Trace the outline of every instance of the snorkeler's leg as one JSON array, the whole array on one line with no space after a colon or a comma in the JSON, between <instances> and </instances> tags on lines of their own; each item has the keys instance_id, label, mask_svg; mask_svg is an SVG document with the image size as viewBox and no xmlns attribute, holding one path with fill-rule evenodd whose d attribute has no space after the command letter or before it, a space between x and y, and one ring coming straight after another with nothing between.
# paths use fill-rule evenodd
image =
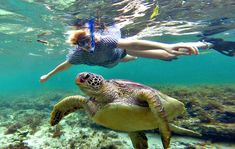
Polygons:
<instances>
[{"instance_id":1,"label":"snorkeler's leg","mask_svg":"<svg viewBox=\"0 0 235 149\"><path fill-rule=\"evenodd\" d=\"M133 50L137 51L154 50L164 50L169 53L171 54L178 55L190 55L194 54L196 55L198 54L198 50L197 47L186 44L179 43L171 44L162 43L153 41L141 40L122 39L119 39L117 44L118 48L121 48L127 50L125 51ZM184 50L181 50L182 49Z\"/></svg>"},{"instance_id":2,"label":"snorkeler's leg","mask_svg":"<svg viewBox=\"0 0 235 149\"><path fill-rule=\"evenodd\" d=\"M170 61L169 60L177 59L177 56L173 54L169 53L164 50L148 50L142 51L128 50L127 53L128 54L132 56L141 57L148 58L157 59Z\"/></svg>"},{"instance_id":3,"label":"snorkeler's leg","mask_svg":"<svg viewBox=\"0 0 235 149\"><path fill-rule=\"evenodd\" d=\"M134 60L135 60L139 57L128 55L128 54L119 61L121 62L128 62Z\"/></svg>"}]
</instances>

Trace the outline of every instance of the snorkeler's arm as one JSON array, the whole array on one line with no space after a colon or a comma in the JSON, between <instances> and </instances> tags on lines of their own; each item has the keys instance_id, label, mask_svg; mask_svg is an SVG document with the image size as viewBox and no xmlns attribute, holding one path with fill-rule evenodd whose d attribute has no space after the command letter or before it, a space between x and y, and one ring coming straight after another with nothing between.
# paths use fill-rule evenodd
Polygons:
<instances>
[{"instance_id":1,"label":"snorkeler's arm","mask_svg":"<svg viewBox=\"0 0 235 149\"><path fill-rule=\"evenodd\" d=\"M198 49L197 47L186 44L180 43L173 44L169 44L157 42L150 41L144 40L139 40L123 39L119 39L118 42L118 47L121 48L128 50L149 50L154 49L159 50L157 49L162 49L172 54L179 55L185 55L198 54Z\"/></svg>"},{"instance_id":2,"label":"snorkeler's arm","mask_svg":"<svg viewBox=\"0 0 235 149\"><path fill-rule=\"evenodd\" d=\"M72 66L71 62L70 64L67 60L65 61L60 64L55 68L47 74L40 77L40 82L42 83L48 80L50 77L58 72L65 70Z\"/></svg>"}]
</instances>

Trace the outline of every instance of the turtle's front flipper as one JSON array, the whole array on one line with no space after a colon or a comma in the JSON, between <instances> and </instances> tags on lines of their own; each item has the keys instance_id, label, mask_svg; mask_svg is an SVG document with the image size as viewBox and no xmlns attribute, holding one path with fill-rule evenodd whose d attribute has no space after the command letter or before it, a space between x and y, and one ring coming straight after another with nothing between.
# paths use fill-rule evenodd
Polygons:
<instances>
[{"instance_id":1,"label":"turtle's front flipper","mask_svg":"<svg viewBox=\"0 0 235 149\"><path fill-rule=\"evenodd\" d=\"M156 126L158 126L161 136L162 141L164 148L165 149L171 148L170 147L170 143L171 133L169 125L167 118L167 115L164 109L160 99L162 98L155 93L151 91L147 90L141 90L139 93L137 98L140 100L145 101L148 103L149 107L154 115L158 123L156 123Z\"/></svg>"},{"instance_id":2,"label":"turtle's front flipper","mask_svg":"<svg viewBox=\"0 0 235 149\"><path fill-rule=\"evenodd\" d=\"M146 136L144 132L129 132L128 134L132 142L133 147L136 149L148 149L147 137Z\"/></svg>"},{"instance_id":3,"label":"turtle's front flipper","mask_svg":"<svg viewBox=\"0 0 235 149\"><path fill-rule=\"evenodd\" d=\"M77 95L78 96L70 96L65 98L55 105L52 112L51 113L50 124L53 126L59 123L62 118L70 113L75 111L82 107L83 104L87 101L85 97Z\"/></svg>"}]
</instances>

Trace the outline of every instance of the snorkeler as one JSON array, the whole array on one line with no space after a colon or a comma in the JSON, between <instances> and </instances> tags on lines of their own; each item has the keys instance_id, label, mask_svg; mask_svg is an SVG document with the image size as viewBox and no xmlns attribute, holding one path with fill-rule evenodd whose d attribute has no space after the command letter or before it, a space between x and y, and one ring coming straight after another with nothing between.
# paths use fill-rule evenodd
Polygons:
<instances>
[{"instance_id":1,"label":"snorkeler","mask_svg":"<svg viewBox=\"0 0 235 149\"><path fill-rule=\"evenodd\" d=\"M68 42L76 47L70 50L66 60L60 64L54 69L46 75L41 76L40 82L44 82L50 77L56 73L64 70L76 64L82 64L100 66L108 68L114 67L116 65L120 62L125 62L129 61L134 60L138 57L143 57L167 60L175 59L179 55L185 55L198 54L198 48L186 45L174 44L168 44L149 41L143 40L136 40L118 39L108 35L104 36L95 36L95 47L93 52L91 52L91 38L89 32L85 30L77 30L70 34L69 39L68 37ZM186 49L186 51L179 51L180 48Z\"/></svg>"},{"instance_id":2,"label":"snorkeler","mask_svg":"<svg viewBox=\"0 0 235 149\"><path fill-rule=\"evenodd\" d=\"M67 69L73 65L83 64L93 66L100 66L108 68L112 68L120 62L126 62L137 59L137 57L151 58L155 59L166 60L171 60L175 59L180 55L187 55L198 54L198 48L202 48L207 49L212 47L216 48L220 48L221 46L218 47L217 42L212 42L216 40L205 39L204 41L185 43L168 44L151 41L144 40L140 40L122 39L120 35L113 36L114 34L119 33L120 29L114 28L116 27L109 26L104 33L91 33L91 30L86 29L78 30L71 32L68 38L67 42L76 47L69 50L66 60L60 64L50 72L40 77L40 82L44 82L50 78L50 77L58 72L62 71ZM218 42L223 45L224 42ZM225 53L228 55L229 53Z\"/></svg>"}]
</instances>

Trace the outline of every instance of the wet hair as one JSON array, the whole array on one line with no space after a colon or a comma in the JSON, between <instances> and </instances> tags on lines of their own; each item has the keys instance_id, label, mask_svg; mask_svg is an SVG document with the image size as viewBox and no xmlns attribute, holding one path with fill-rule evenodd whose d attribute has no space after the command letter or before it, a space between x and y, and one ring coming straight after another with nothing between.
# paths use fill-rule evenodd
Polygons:
<instances>
[{"instance_id":1,"label":"wet hair","mask_svg":"<svg viewBox=\"0 0 235 149\"><path fill-rule=\"evenodd\" d=\"M83 38L88 35L88 32L85 30L75 30L77 31L73 31L69 32L69 36L67 42L71 44L76 45L78 40Z\"/></svg>"},{"instance_id":2,"label":"wet hair","mask_svg":"<svg viewBox=\"0 0 235 149\"><path fill-rule=\"evenodd\" d=\"M74 19L72 23L70 23L70 25L75 26L81 27L85 26L85 25L87 21L87 20L77 18L75 21Z\"/></svg>"}]
</instances>

